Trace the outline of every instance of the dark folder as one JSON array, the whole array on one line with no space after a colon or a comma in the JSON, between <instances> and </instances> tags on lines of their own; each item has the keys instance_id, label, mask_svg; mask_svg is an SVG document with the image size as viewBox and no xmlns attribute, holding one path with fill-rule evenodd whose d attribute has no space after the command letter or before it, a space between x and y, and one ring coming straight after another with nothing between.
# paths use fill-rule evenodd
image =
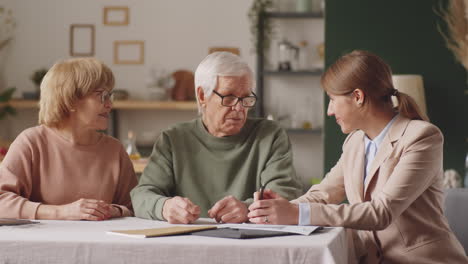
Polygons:
<instances>
[{"instance_id":1,"label":"dark folder","mask_svg":"<svg viewBox=\"0 0 468 264\"><path fill-rule=\"evenodd\" d=\"M297 234L286 232L277 231L261 230L244 229L224 228L217 228L219 229L208 230L193 232L190 234L200 236L219 237L224 238L243 239L258 238L278 236L297 235Z\"/></svg>"},{"instance_id":2,"label":"dark folder","mask_svg":"<svg viewBox=\"0 0 468 264\"><path fill-rule=\"evenodd\" d=\"M0 218L0 226L7 226L18 225L33 224L40 223L36 221L32 221L25 219L16 219Z\"/></svg>"}]
</instances>

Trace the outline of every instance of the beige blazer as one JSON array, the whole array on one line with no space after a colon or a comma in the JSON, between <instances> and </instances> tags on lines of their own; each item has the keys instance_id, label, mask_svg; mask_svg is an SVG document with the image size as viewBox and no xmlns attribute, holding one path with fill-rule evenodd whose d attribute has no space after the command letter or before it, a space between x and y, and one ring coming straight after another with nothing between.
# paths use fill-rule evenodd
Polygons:
<instances>
[{"instance_id":1,"label":"beige blazer","mask_svg":"<svg viewBox=\"0 0 468 264\"><path fill-rule=\"evenodd\" d=\"M339 160L319 185L312 186L308 192L292 202L309 202L311 211L311 224L323 226L341 226L353 229L354 254L362 263L468 263L468 259L461 245L450 230L442 209L443 199L442 181L443 171L443 135L437 127L427 122L408 119L398 115L380 146L365 181L363 183L365 150L364 133L358 130L351 133L343 143L343 152ZM340 203L347 198L350 204Z\"/></svg>"}]
</instances>

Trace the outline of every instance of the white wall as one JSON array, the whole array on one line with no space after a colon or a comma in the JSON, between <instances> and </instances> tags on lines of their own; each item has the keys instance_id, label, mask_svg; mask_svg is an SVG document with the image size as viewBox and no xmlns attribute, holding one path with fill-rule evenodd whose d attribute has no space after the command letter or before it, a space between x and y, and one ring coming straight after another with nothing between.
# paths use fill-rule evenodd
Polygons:
<instances>
[{"instance_id":1,"label":"white wall","mask_svg":"<svg viewBox=\"0 0 468 264\"><path fill-rule=\"evenodd\" d=\"M119 0L0 0L0 4L12 9L17 25L13 41L8 48L1 51L0 58L0 82L7 86L17 86L15 97L21 97L22 92L35 90L29 78L33 71L42 67L50 67L56 60L69 57L69 36L70 24L94 24L96 29L95 56L105 62L113 71L116 77L116 88L128 90L133 98L142 99L146 96L145 80L148 67L153 65L159 69L164 69L170 72L181 69L186 69L194 71L199 62L207 55L208 47L215 46L234 46L240 48L242 57L255 70L255 56L252 52L252 46L247 12L253 0L200 0L196 1L178 0L165 1L157 0L141 0L137 1ZM322 93L318 85L318 79L307 77L296 81L284 80L267 80L265 103L269 112L275 112L273 104L284 99L285 105L295 105L296 108L282 107L293 112L305 104L303 92L310 95L315 105L305 107L306 111L316 114L316 125L320 126L322 121ZM123 138L129 129L136 131L138 136L155 134L172 123L188 120L196 116L196 112L160 111L120 111L120 134ZM294 148L296 168L308 186L311 177L322 177L322 139L320 135L290 135ZM145 40L145 65L113 65L113 44L114 40ZM305 39L314 44L323 41L323 21L310 21L308 22L286 22L278 26L278 30L288 32L288 36L293 42ZM35 125L37 118L37 110L20 110L17 116L1 123L0 136L13 138L24 128ZM102 24L104 6L128 6L130 10L130 24L126 26L107 26ZM274 63L275 48L271 54Z\"/></svg>"}]
</instances>

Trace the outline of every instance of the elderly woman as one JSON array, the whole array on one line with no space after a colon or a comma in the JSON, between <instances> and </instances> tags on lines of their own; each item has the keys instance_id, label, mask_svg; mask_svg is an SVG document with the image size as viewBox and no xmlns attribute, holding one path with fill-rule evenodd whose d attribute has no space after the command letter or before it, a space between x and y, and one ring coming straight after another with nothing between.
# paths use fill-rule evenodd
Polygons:
<instances>
[{"instance_id":1,"label":"elderly woman","mask_svg":"<svg viewBox=\"0 0 468 264\"><path fill-rule=\"evenodd\" d=\"M192 223L200 216L214 218L218 221L238 223L247 221L248 206L252 201L252 193L268 182L268 187L286 197L293 198L298 196L301 190L300 184L296 177L292 162L291 144L285 131L272 121L247 117L248 111L255 106L257 98L252 90L254 83L253 74L248 65L233 53L217 52L209 55L200 63L195 74L195 88L201 117L189 122L178 124L163 132L155 144L150 160L141 177L138 186L130 192L136 216L151 219L166 220L171 223Z\"/></svg>"},{"instance_id":2,"label":"elderly woman","mask_svg":"<svg viewBox=\"0 0 468 264\"><path fill-rule=\"evenodd\" d=\"M100 132L106 129L112 105L111 100L112 90L114 86L114 77L110 69L98 60L91 58L78 58L56 63L45 76L41 85L39 120L40 125L23 131L15 140L0 167L0 218L52 219L65 220L99 220L132 215L129 192L137 184L131 161L119 141Z\"/></svg>"},{"instance_id":3,"label":"elderly woman","mask_svg":"<svg viewBox=\"0 0 468 264\"><path fill-rule=\"evenodd\" d=\"M343 145L343 152L340 159L320 184L312 186L306 194L290 202L269 189L264 193L267 199L254 202L250 207L249 220L255 223L290 224L331 226L341 226L353 229L350 242L354 242L354 248L350 248L351 255L355 254L360 263L468 263L464 250L450 229L442 211L443 195L442 185L443 143L443 135L437 127L430 123L411 97L393 88L390 68L381 58L369 52L357 50L345 55L332 64L321 78L322 85L329 97L328 115L334 116L343 133L349 134ZM391 97L398 99L398 108L393 108ZM350 203L341 203L346 197Z\"/></svg>"}]
</instances>

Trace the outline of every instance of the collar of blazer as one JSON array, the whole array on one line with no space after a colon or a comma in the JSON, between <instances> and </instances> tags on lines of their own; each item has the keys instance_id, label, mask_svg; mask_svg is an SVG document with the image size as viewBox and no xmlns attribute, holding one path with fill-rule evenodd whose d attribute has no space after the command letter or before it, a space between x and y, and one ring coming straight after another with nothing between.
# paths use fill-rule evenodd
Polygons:
<instances>
[{"instance_id":1,"label":"collar of blazer","mask_svg":"<svg viewBox=\"0 0 468 264\"><path fill-rule=\"evenodd\" d=\"M357 188L352 188L359 192L358 197L363 201L369 185L373 178L374 178L377 171L385 160L389 157L393 150L395 144L402 136L411 120L403 116L399 115L390 128L387 134L379 147L378 151L371 165L369 173L366 177L364 184L363 183L365 150L364 135L363 131L356 131L353 136L349 138L350 149L355 153L354 157L356 157L354 171L357 173L353 173L354 178L352 182L358 185Z\"/></svg>"}]
</instances>

